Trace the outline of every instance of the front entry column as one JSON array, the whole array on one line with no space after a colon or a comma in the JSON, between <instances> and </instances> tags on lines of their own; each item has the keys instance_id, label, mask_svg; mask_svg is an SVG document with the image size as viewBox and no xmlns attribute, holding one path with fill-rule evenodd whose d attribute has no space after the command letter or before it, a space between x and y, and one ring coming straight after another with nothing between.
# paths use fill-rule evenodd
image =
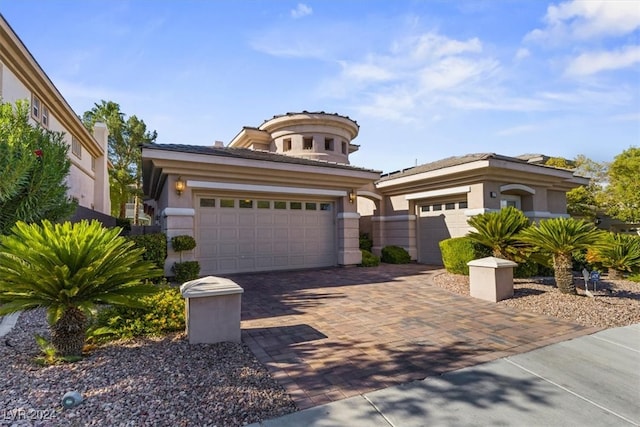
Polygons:
<instances>
[{"instance_id":1,"label":"front entry column","mask_svg":"<svg viewBox=\"0 0 640 427\"><path fill-rule=\"evenodd\" d=\"M350 265L356 265L362 263L362 255L359 246L359 221L360 215L356 212L340 212L337 216L338 253L338 264L343 266Z\"/></svg>"}]
</instances>

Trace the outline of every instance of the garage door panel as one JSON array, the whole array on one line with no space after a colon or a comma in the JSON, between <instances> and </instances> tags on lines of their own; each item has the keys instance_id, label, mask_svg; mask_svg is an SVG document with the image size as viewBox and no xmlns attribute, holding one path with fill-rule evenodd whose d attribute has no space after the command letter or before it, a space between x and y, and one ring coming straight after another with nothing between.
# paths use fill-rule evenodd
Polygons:
<instances>
[{"instance_id":1,"label":"garage door panel","mask_svg":"<svg viewBox=\"0 0 640 427\"><path fill-rule=\"evenodd\" d=\"M318 206L318 202L302 202L302 209L291 209L291 206L300 206L300 203L286 202L286 209L275 209L283 206L272 201L266 205L255 200L249 208L242 198L236 198L232 207L222 207L219 198L214 205L202 206L197 211L197 253L202 267L201 271L202 275L284 269L318 267L335 265L337 260L335 241L334 211L313 210L313 205ZM231 200L227 195L224 200Z\"/></svg>"}]
</instances>

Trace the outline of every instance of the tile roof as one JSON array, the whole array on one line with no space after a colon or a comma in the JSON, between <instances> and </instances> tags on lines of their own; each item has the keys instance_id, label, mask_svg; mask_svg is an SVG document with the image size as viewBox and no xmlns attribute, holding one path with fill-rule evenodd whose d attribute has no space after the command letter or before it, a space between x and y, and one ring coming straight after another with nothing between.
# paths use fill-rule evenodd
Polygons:
<instances>
[{"instance_id":1,"label":"tile roof","mask_svg":"<svg viewBox=\"0 0 640 427\"><path fill-rule=\"evenodd\" d=\"M321 167L377 173L380 173L380 171L344 164L312 159L307 159L270 152L254 150L244 148L222 147L176 144L144 144L142 148L167 151L223 157L283 163Z\"/></svg>"},{"instance_id":2,"label":"tile roof","mask_svg":"<svg viewBox=\"0 0 640 427\"><path fill-rule=\"evenodd\" d=\"M506 156L493 153L476 153L462 156L455 156L429 163L389 173L383 175L380 181L395 179L400 177L413 175L437 170L469 163L482 160L493 159L525 164L532 164L525 159ZM547 166L537 164L537 166Z\"/></svg>"}]
</instances>

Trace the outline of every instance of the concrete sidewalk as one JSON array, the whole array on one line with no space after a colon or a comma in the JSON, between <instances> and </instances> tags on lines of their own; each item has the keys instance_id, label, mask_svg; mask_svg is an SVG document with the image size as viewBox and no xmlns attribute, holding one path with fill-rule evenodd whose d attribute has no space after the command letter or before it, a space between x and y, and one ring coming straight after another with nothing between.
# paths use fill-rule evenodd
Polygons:
<instances>
[{"instance_id":1,"label":"concrete sidewalk","mask_svg":"<svg viewBox=\"0 0 640 427\"><path fill-rule=\"evenodd\" d=\"M270 427L327 426L382 426L386 427L435 426L479 426L494 425L517 426L547 426L551 425L580 426L640 425L640 324L611 329L552 345L532 351L413 382L376 391L305 410L279 418L252 425Z\"/></svg>"}]
</instances>

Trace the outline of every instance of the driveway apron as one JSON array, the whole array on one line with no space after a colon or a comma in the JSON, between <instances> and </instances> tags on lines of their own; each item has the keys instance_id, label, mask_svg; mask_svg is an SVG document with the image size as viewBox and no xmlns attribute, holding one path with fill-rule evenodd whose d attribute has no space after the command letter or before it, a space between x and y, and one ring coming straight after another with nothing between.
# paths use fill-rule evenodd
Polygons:
<instances>
[{"instance_id":1,"label":"driveway apron","mask_svg":"<svg viewBox=\"0 0 640 427\"><path fill-rule=\"evenodd\" d=\"M594 332L598 330L543 315L521 312L481 300L451 293L433 285L433 278L444 270L419 264L387 265L370 268L335 268L318 270L237 275L230 277L244 289L242 304L242 339L302 409L447 372L527 351Z\"/></svg>"}]
</instances>

